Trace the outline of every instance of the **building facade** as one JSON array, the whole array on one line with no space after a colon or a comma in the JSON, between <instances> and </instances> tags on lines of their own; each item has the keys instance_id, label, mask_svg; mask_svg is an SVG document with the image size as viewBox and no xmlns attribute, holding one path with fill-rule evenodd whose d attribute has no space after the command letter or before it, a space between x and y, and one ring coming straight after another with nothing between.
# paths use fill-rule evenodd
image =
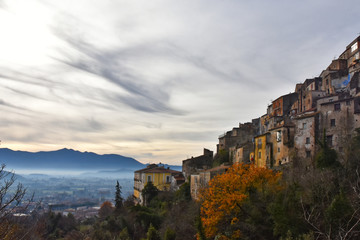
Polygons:
<instances>
[{"instance_id":1,"label":"building facade","mask_svg":"<svg viewBox=\"0 0 360 240\"><path fill-rule=\"evenodd\" d=\"M143 204L143 198L141 193L145 186L150 182L152 182L154 186L158 188L159 191L168 191L171 189L171 185L173 181L173 176L179 177L178 176L183 173L173 170L154 164L149 164L146 168L138 170L134 172L134 198L137 203Z\"/></svg>"}]
</instances>

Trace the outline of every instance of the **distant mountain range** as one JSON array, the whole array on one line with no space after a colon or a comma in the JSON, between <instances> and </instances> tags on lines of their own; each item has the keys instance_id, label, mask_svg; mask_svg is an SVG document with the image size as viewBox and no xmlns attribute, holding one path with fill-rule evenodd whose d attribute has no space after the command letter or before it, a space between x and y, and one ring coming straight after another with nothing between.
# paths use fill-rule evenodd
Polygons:
<instances>
[{"instance_id":1,"label":"distant mountain range","mask_svg":"<svg viewBox=\"0 0 360 240\"><path fill-rule=\"evenodd\" d=\"M0 148L0 163L6 164L6 169L12 169L16 171L19 170L25 170L28 172L36 173L40 170L55 170L59 172L80 172L87 173L96 172L103 175L105 173L131 173L136 170L147 167L146 165L139 162L133 158L123 156L115 154L107 154L101 155L90 152L82 152L71 149L66 149L66 148L54 151L29 152L23 151L16 151L6 148ZM175 170L181 170L181 166L171 166L165 165Z\"/></svg>"}]
</instances>

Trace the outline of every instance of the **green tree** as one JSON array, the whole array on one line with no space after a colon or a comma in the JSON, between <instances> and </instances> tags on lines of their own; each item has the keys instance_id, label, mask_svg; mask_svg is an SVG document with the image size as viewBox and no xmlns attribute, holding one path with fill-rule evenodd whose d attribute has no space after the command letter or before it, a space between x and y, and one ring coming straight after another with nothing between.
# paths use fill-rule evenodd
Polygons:
<instances>
[{"instance_id":1,"label":"green tree","mask_svg":"<svg viewBox=\"0 0 360 240\"><path fill-rule=\"evenodd\" d=\"M118 239L121 240L129 240L131 239L129 233L128 234L128 230L129 229L125 228L120 232Z\"/></svg>"},{"instance_id":2,"label":"green tree","mask_svg":"<svg viewBox=\"0 0 360 240\"><path fill-rule=\"evenodd\" d=\"M317 154L315 158L316 166L319 168L338 167L340 165L338 161L337 160L337 154L335 150L329 147L329 144L327 143L326 136L326 129L324 129L323 133L323 137L322 141L318 141L319 147L320 145L320 150Z\"/></svg>"},{"instance_id":3,"label":"green tree","mask_svg":"<svg viewBox=\"0 0 360 240\"><path fill-rule=\"evenodd\" d=\"M154 186L152 182L148 182L144 188L141 193L143 197L144 201L144 205L146 206L150 203L152 199L158 195L159 190Z\"/></svg>"},{"instance_id":4,"label":"green tree","mask_svg":"<svg viewBox=\"0 0 360 240\"><path fill-rule=\"evenodd\" d=\"M190 183L188 182L184 182L180 187L175 193L176 200L181 201L189 201L191 200Z\"/></svg>"},{"instance_id":5,"label":"green tree","mask_svg":"<svg viewBox=\"0 0 360 240\"><path fill-rule=\"evenodd\" d=\"M218 166L224 163L226 163L230 161L230 156L229 151L228 151L224 149L220 150L215 156L213 162L213 167L214 167Z\"/></svg>"},{"instance_id":6,"label":"green tree","mask_svg":"<svg viewBox=\"0 0 360 240\"><path fill-rule=\"evenodd\" d=\"M121 187L118 181L117 181L116 185L115 189L116 187L115 196L115 213L119 213L121 210L123 206L123 199L121 195L122 191L121 193Z\"/></svg>"},{"instance_id":7,"label":"green tree","mask_svg":"<svg viewBox=\"0 0 360 240\"><path fill-rule=\"evenodd\" d=\"M167 229L164 236L164 240L174 240L176 239L176 235L175 231L169 228L167 228Z\"/></svg>"},{"instance_id":8,"label":"green tree","mask_svg":"<svg viewBox=\"0 0 360 240\"><path fill-rule=\"evenodd\" d=\"M207 240L205 233L205 232L202 222L200 215L196 220L195 225L196 223L197 235L197 239L200 240Z\"/></svg>"},{"instance_id":9,"label":"green tree","mask_svg":"<svg viewBox=\"0 0 360 240\"><path fill-rule=\"evenodd\" d=\"M158 232L152 224L151 223L147 233L147 240L161 240L160 236Z\"/></svg>"}]
</instances>

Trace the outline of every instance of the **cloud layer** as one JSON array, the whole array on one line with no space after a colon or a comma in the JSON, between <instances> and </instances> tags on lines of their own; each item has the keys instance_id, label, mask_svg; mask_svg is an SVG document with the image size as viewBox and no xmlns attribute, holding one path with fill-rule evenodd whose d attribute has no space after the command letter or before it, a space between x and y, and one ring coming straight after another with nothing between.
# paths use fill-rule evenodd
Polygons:
<instances>
[{"instance_id":1,"label":"cloud layer","mask_svg":"<svg viewBox=\"0 0 360 240\"><path fill-rule=\"evenodd\" d=\"M318 75L357 35L360 24L356 19L356 0L345 3L337 1L311 1L291 2L283 0L274 2L262 1L125 1L73 1L67 0L56 2L37 0L2 0L0 4L0 27L3 31L3 36L0 40L0 130L3 147L35 151L55 149L64 147L100 153L116 153L137 158L143 162L163 162L181 164L181 160L193 155L200 155L204 147L215 150L218 135L243 122L249 121L264 114L268 103L273 99L293 91L296 83Z\"/></svg>"}]
</instances>

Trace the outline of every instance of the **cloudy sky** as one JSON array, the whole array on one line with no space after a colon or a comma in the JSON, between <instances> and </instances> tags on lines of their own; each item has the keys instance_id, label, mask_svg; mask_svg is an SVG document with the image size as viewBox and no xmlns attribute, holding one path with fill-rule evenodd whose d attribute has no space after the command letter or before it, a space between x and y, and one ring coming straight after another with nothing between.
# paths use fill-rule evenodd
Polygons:
<instances>
[{"instance_id":1,"label":"cloudy sky","mask_svg":"<svg viewBox=\"0 0 360 240\"><path fill-rule=\"evenodd\" d=\"M17 150L42 151L70 148L102 154L115 153L136 158L143 163L160 162L179 164L188 157L201 155L203 147L215 150L219 135L243 122L249 121L264 114L268 103L280 96L294 91L295 84L316 76L344 51L346 46L360 33L358 1L305 0L301 1L277 0L273 1L263 0L246 1L234 0L219 1L211 0L142 0L63 0L59 1L39 0L0 0L0 135L2 146Z\"/></svg>"}]
</instances>

